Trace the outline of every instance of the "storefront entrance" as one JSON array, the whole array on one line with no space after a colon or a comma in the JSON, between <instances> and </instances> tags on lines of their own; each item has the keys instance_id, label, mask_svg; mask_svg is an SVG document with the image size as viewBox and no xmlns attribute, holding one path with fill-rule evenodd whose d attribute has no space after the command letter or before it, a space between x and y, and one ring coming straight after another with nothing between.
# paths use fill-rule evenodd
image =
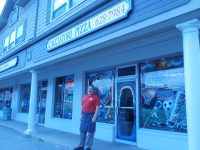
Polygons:
<instances>
[{"instance_id":1,"label":"storefront entrance","mask_svg":"<svg viewBox=\"0 0 200 150\"><path fill-rule=\"evenodd\" d=\"M116 95L117 101L116 110L116 141L127 143L133 143L133 145L136 141L136 77L124 77L116 80Z\"/></svg>"},{"instance_id":2,"label":"storefront entrance","mask_svg":"<svg viewBox=\"0 0 200 150\"><path fill-rule=\"evenodd\" d=\"M39 91L38 106L38 123L40 124L44 124L45 122L45 113L46 107L47 91L47 81L43 81L39 83Z\"/></svg>"}]
</instances>

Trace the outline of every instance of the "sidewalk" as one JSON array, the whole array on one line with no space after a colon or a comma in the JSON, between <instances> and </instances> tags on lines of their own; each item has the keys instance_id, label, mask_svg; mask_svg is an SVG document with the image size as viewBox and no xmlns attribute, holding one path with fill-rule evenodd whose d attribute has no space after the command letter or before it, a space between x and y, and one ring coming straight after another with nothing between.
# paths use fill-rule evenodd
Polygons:
<instances>
[{"instance_id":1,"label":"sidewalk","mask_svg":"<svg viewBox=\"0 0 200 150\"><path fill-rule=\"evenodd\" d=\"M33 133L32 132L31 137L39 140L40 141L48 143L54 145L56 145L59 149L64 150L73 150L74 147L76 147L79 141L79 136L74 134L69 133L56 130L47 128L42 126L37 126L36 129L38 131ZM119 150L143 150L136 147L137 146L123 144L119 143L115 143L107 142L101 140L95 139L94 141L94 145L93 149L96 150L110 149ZM16 121L5 121L1 119L0 120L0 126L1 126L12 129L21 134L24 134L24 132L27 128L27 124Z\"/></svg>"}]
</instances>

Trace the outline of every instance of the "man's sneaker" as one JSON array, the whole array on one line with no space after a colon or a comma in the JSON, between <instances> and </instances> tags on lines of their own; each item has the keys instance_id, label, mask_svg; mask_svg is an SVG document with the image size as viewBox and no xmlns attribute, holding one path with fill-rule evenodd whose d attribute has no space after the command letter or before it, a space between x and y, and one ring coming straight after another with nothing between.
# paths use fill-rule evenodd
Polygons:
<instances>
[{"instance_id":1,"label":"man's sneaker","mask_svg":"<svg viewBox=\"0 0 200 150\"><path fill-rule=\"evenodd\" d=\"M84 147L77 147L75 148L73 149L75 150L84 150Z\"/></svg>"}]
</instances>

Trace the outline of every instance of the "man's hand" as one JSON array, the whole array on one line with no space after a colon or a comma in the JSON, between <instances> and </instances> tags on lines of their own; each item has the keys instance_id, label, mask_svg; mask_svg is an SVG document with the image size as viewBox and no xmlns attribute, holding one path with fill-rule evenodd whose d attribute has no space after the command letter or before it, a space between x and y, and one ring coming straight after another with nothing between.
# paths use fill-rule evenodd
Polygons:
<instances>
[{"instance_id":1,"label":"man's hand","mask_svg":"<svg viewBox=\"0 0 200 150\"><path fill-rule=\"evenodd\" d=\"M93 123L97 122L96 121L96 117L93 117L92 120Z\"/></svg>"}]
</instances>

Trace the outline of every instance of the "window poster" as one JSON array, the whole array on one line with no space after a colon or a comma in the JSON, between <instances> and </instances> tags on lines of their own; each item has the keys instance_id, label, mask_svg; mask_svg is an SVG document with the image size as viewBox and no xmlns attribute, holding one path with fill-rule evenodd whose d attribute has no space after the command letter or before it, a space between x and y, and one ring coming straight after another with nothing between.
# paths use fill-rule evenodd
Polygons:
<instances>
[{"instance_id":1,"label":"window poster","mask_svg":"<svg viewBox=\"0 0 200 150\"><path fill-rule=\"evenodd\" d=\"M30 112L29 111L30 97L31 85L29 84L25 84L27 85L21 85L20 97L19 106L19 112L26 113Z\"/></svg>"},{"instance_id":2,"label":"window poster","mask_svg":"<svg viewBox=\"0 0 200 150\"><path fill-rule=\"evenodd\" d=\"M0 89L0 109L1 111L4 107L8 108L11 108L12 94L12 88L7 88L5 89Z\"/></svg>"},{"instance_id":3,"label":"window poster","mask_svg":"<svg viewBox=\"0 0 200 150\"><path fill-rule=\"evenodd\" d=\"M74 83L74 76L72 75L68 76L66 76L65 81L65 86L64 99L64 103L63 110L64 112L63 111L64 118L68 119L72 119L72 115L73 99Z\"/></svg>"},{"instance_id":4,"label":"window poster","mask_svg":"<svg viewBox=\"0 0 200 150\"><path fill-rule=\"evenodd\" d=\"M87 83L86 84L86 90L89 85L93 85L95 87L95 91L96 95L98 95L100 99L100 110L97 121L99 122L108 123L114 123L115 112L113 111L115 110L114 103L114 74L115 74L114 70L110 69L112 70L96 71L98 72L87 73L86 78Z\"/></svg>"},{"instance_id":5,"label":"window poster","mask_svg":"<svg viewBox=\"0 0 200 150\"><path fill-rule=\"evenodd\" d=\"M69 75L65 76L56 78L56 85L55 94L54 111L54 117L59 118L72 119L72 113L73 101L74 83L74 75Z\"/></svg>"},{"instance_id":6,"label":"window poster","mask_svg":"<svg viewBox=\"0 0 200 150\"><path fill-rule=\"evenodd\" d=\"M184 69L183 62L183 57L174 57L172 58L168 58L146 63L140 64L140 73L141 83L140 94L141 92L140 101L140 128L146 128L164 130L179 132L187 132L186 108L185 97Z\"/></svg>"},{"instance_id":7,"label":"window poster","mask_svg":"<svg viewBox=\"0 0 200 150\"><path fill-rule=\"evenodd\" d=\"M0 91L0 109L1 111L4 107L4 93L1 89Z\"/></svg>"}]
</instances>

